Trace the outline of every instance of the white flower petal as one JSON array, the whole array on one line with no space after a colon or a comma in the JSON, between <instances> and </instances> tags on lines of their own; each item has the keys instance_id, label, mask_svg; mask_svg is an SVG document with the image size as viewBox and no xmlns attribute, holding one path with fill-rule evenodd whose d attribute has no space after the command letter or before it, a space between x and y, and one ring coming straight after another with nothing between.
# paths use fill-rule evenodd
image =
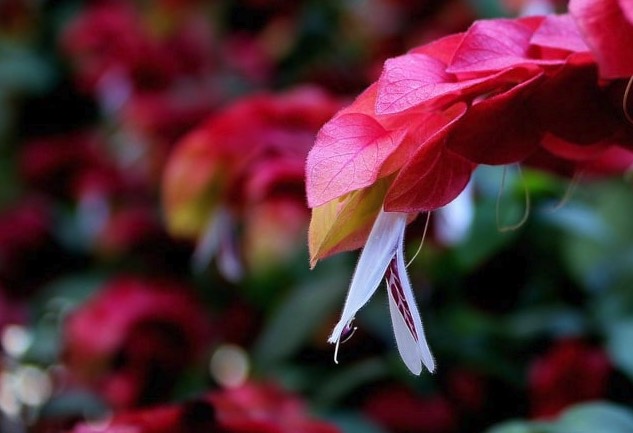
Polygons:
<instances>
[{"instance_id":1,"label":"white flower petal","mask_svg":"<svg viewBox=\"0 0 633 433\"><path fill-rule=\"evenodd\" d=\"M331 343L336 343L340 340L342 332L360 309L370 298L380 284L391 259L395 252L406 226L407 214L403 213L385 212L381 210L372 228L365 246L361 254L353 276L341 316L328 340Z\"/></svg>"},{"instance_id":2,"label":"white flower petal","mask_svg":"<svg viewBox=\"0 0 633 433\"><path fill-rule=\"evenodd\" d=\"M474 219L474 189L470 182L461 193L451 202L435 212L436 219L434 220L435 232L436 238L445 245L454 245L464 240L468 235Z\"/></svg>"},{"instance_id":3,"label":"white flower petal","mask_svg":"<svg viewBox=\"0 0 633 433\"><path fill-rule=\"evenodd\" d=\"M202 273L209 265L212 260L216 258L219 271L221 275L229 281L233 282L237 282L243 277L244 271L240 258L238 246L235 241L235 224L229 212L224 208L220 207L216 211L211 213L208 223L196 246L195 250L192 256L192 270L196 273Z\"/></svg>"},{"instance_id":4,"label":"white flower petal","mask_svg":"<svg viewBox=\"0 0 633 433\"><path fill-rule=\"evenodd\" d=\"M230 228L230 218L228 214L223 208L219 208L216 212L212 212L202 235L199 239L192 257L192 267L195 273L199 273L205 270L218 251L222 234L227 232Z\"/></svg>"},{"instance_id":5,"label":"white flower petal","mask_svg":"<svg viewBox=\"0 0 633 433\"><path fill-rule=\"evenodd\" d=\"M404 362L413 374L419 375L422 370L422 363L432 373L435 369L435 363L424 334L424 330L404 263L403 252L403 236L394 258L390 263L386 272L387 286L390 312L398 350Z\"/></svg>"}]
</instances>

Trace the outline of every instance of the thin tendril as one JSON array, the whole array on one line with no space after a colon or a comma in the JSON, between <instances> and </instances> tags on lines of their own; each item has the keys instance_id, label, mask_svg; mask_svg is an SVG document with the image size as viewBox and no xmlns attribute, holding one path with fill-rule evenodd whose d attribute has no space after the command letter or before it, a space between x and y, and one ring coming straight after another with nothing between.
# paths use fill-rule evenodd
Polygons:
<instances>
[{"instance_id":1,"label":"thin tendril","mask_svg":"<svg viewBox=\"0 0 633 433\"><path fill-rule=\"evenodd\" d=\"M351 327L351 323L353 322L354 318L352 318L346 325L346 326L343 331L344 333L348 328L350 329L349 334L345 336L345 337L341 342L341 338L340 334L339 337L336 342L334 354L334 361L337 365L338 363L338 352L340 344L347 342L354 334L358 328L359 327Z\"/></svg>"},{"instance_id":2,"label":"thin tendril","mask_svg":"<svg viewBox=\"0 0 633 433\"><path fill-rule=\"evenodd\" d=\"M632 125L633 123L633 118L628 112L627 104L632 85L633 85L633 75L629 80L626 87L623 97L622 106L623 111L626 118Z\"/></svg>"},{"instance_id":3,"label":"thin tendril","mask_svg":"<svg viewBox=\"0 0 633 433\"><path fill-rule=\"evenodd\" d=\"M496 209L496 221L499 232L504 232L516 230L525 224L529 216L531 203L528 188L519 165L516 166L524 188L525 202L525 209L523 217L516 223L512 225L501 226L500 221L500 204L504 188L505 190L506 166L503 167L501 183L497 198Z\"/></svg>"},{"instance_id":4,"label":"thin tendril","mask_svg":"<svg viewBox=\"0 0 633 433\"><path fill-rule=\"evenodd\" d=\"M564 194L558 203L550 209L550 212L555 212L562 208L562 207L568 203L572 196L583 175L583 171L576 171L573 176L569 183L567 188Z\"/></svg>"},{"instance_id":5,"label":"thin tendril","mask_svg":"<svg viewBox=\"0 0 633 433\"><path fill-rule=\"evenodd\" d=\"M421 251L425 239L429 224L430 218L430 212L426 212L426 219L424 227L423 232L422 238L417 250L416 251L413 256L406 265L404 269L407 269L417 257Z\"/></svg>"},{"instance_id":6,"label":"thin tendril","mask_svg":"<svg viewBox=\"0 0 633 433\"><path fill-rule=\"evenodd\" d=\"M339 342L342 344L350 340L357 330L359 328L356 326L354 326L346 337L341 341Z\"/></svg>"}]
</instances>

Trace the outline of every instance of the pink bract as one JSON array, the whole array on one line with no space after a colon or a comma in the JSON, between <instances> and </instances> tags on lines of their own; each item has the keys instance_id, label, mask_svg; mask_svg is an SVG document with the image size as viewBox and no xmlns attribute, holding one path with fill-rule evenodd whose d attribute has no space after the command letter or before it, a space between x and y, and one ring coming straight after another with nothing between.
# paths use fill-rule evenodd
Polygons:
<instances>
[{"instance_id":1,"label":"pink bract","mask_svg":"<svg viewBox=\"0 0 633 433\"><path fill-rule=\"evenodd\" d=\"M577 23L584 37L595 56L603 78L627 78L633 76L633 32L633 4L628 0L571 0L569 4L569 11Z\"/></svg>"}]
</instances>

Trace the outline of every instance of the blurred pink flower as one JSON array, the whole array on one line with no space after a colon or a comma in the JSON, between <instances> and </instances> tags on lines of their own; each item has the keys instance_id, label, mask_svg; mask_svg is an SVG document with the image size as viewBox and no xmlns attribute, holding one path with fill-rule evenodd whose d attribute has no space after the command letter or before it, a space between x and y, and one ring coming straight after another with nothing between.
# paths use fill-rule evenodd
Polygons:
<instances>
[{"instance_id":1,"label":"blurred pink flower","mask_svg":"<svg viewBox=\"0 0 633 433\"><path fill-rule=\"evenodd\" d=\"M149 280L132 277L121 277L108 282L90 299L70 314L64 326L64 359L71 372L81 381L94 388L115 408L140 406L166 400L181 373L196 363L204 352L211 336L208 315L187 287L175 282Z\"/></svg>"}]
</instances>

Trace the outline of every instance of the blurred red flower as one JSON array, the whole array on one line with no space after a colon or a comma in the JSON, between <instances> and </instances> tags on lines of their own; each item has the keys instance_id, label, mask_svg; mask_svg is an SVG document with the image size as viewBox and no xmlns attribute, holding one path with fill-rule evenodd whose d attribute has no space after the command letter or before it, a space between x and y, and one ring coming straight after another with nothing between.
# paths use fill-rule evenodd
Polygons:
<instances>
[{"instance_id":1,"label":"blurred red flower","mask_svg":"<svg viewBox=\"0 0 633 433\"><path fill-rule=\"evenodd\" d=\"M483 376L471 371L463 369L456 369L449 372L447 379L447 392L452 401L456 403L461 410L468 412L474 413L482 410L486 402L486 396L487 386Z\"/></svg>"},{"instance_id":2,"label":"blurred red flower","mask_svg":"<svg viewBox=\"0 0 633 433\"><path fill-rule=\"evenodd\" d=\"M97 252L109 256L122 256L127 252L139 253L138 248L159 238L164 236L160 222L151 208L137 205L129 205L118 210L110 216L95 240L95 248Z\"/></svg>"},{"instance_id":3,"label":"blurred red flower","mask_svg":"<svg viewBox=\"0 0 633 433\"><path fill-rule=\"evenodd\" d=\"M296 396L284 390L274 383L247 383L239 387L222 390L210 394L209 399L215 408L219 424L231 432L240 433L254 433L258 432L277 433L335 433L340 432L337 428L327 423L310 418L307 413L304 402Z\"/></svg>"},{"instance_id":4,"label":"blurred red flower","mask_svg":"<svg viewBox=\"0 0 633 433\"><path fill-rule=\"evenodd\" d=\"M160 183L163 170L170 151L175 143L216 109L222 97L221 90L209 85L177 86L169 89L156 91L148 91L131 95L119 112L119 117L124 145L118 149L119 156L125 160L127 155L128 167L145 175L149 189L154 191ZM131 161L128 155L136 155Z\"/></svg>"},{"instance_id":5,"label":"blurred red flower","mask_svg":"<svg viewBox=\"0 0 633 433\"><path fill-rule=\"evenodd\" d=\"M457 419L455 410L448 400L440 395L426 396L417 395L411 389L401 386L392 385L375 391L364 404L363 411L372 419L392 433L444 433L457 431Z\"/></svg>"},{"instance_id":6,"label":"blurred red flower","mask_svg":"<svg viewBox=\"0 0 633 433\"><path fill-rule=\"evenodd\" d=\"M64 326L64 359L71 372L77 376L78 380L91 386L116 408L141 406L166 400L181 373L199 360L209 342L210 328L207 314L188 288L173 282L146 280L133 277L121 277L108 282L90 299L70 314Z\"/></svg>"},{"instance_id":7,"label":"blurred red flower","mask_svg":"<svg viewBox=\"0 0 633 433\"><path fill-rule=\"evenodd\" d=\"M567 339L556 342L544 355L532 362L529 373L529 381L532 416L538 418L547 418L555 416L569 405L576 403L605 397L608 376L612 371L612 367L608 357L602 348L597 347L576 339Z\"/></svg>"},{"instance_id":8,"label":"blurred red flower","mask_svg":"<svg viewBox=\"0 0 633 433\"><path fill-rule=\"evenodd\" d=\"M61 40L62 48L73 63L77 72L80 88L93 92L100 85L100 81L109 74L122 74L124 78L143 88L161 88L168 84L175 73L173 61L150 36L143 27L143 23L131 4L123 2L97 2L86 7L66 28Z\"/></svg>"},{"instance_id":9,"label":"blurred red flower","mask_svg":"<svg viewBox=\"0 0 633 433\"><path fill-rule=\"evenodd\" d=\"M94 131L78 131L72 133L35 138L25 142L19 156L19 172L22 179L30 186L56 197L71 198L77 198L86 188L93 189L97 187L103 193L119 193L124 180L105 150L106 146L102 137Z\"/></svg>"},{"instance_id":10,"label":"blurred red flower","mask_svg":"<svg viewBox=\"0 0 633 433\"><path fill-rule=\"evenodd\" d=\"M151 9L142 13L132 3L121 1L94 2L82 10L67 26L61 38L61 47L71 61L76 73L79 88L106 98L111 92L123 94L134 91L165 89L180 75L201 76L213 69L211 60L213 38L208 22L202 18L196 7L198 2L181 2L177 5L166 2L149 3L146 8ZM151 15L155 20L148 20Z\"/></svg>"},{"instance_id":11,"label":"blurred red flower","mask_svg":"<svg viewBox=\"0 0 633 433\"><path fill-rule=\"evenodd\" d=\"M0 284L7 295L12 298L27 298L35 292L40 286L66 270L68 266L72 265L72 258L55 239L54 230L53 210L49 201L39 196L25 196L22 200L9 206L0 213Z\"/></svg>"},{"instance_id":12,"label":"blurred red flower","mask_svg":"<svg viewBox=\"0 0 633 433\"><path fill-rule=\"evenodd\" d=\"M214 391L197 400L179 405L161 406L143 410L117 413L112 419L98 424L80 424L74 428L73 433L117 433L131 430L137 433L311 433L339 433L339 429L329 423L311 418L307 412L301 399L273 384L248 383L237 388Z\"/></svg>"},{"instance_id":13,"label":"blurred red flower","mask_svg":"<svg viewBox=\"0 0 633 433\"><path fill-rule=\"evenodd\" d=\"M297 245L303 246L308 214L304 193L304 170L305 158L318 128L340 108L340 102L317 88L303 87L281 94L260 94L243 98L213 116L179 142L166 167L163 185L163 200L169 228L174 235L197 239L199 243L198 252L208 250L206 255L222 254L224 248L235 243L232 233L240 227L244 233L244 244L239 240L248 267L264 267L294 255ZM279 213L286 215L286 219L279 219Z\"/></svg>"}]
</instances>

